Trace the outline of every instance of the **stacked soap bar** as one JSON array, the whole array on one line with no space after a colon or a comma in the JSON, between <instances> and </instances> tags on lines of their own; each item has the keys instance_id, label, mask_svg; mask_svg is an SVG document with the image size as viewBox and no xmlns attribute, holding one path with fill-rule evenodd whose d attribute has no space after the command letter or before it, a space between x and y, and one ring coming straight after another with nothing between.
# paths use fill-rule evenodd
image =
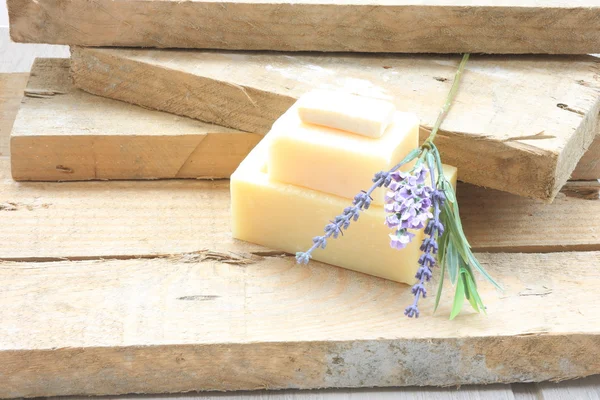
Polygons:
<instances>
[{"instance_id":1,"label":"stacked soap bar","mask_svg":"<svg viewBox=\"0 0 600 400\"><path fill-rule=\"evenodd\" d=\"M373 99L365 99L360 112L355 108L346 106L361 99L333 93L322 93L316 102L311 100L310 94L302 98L279 119L275 123L271 130L241 164L231 177L232 227L233 237L292 253L304 251L312 245L311 238L322 233L325 225L351 203L353 197L362 189L369 189L374 172L391 168L409 152L418 146L418 120L414 115L395 111L383 112L382 105ZM410 283L414 281L423 231L417 231L412 243L400 252L389 246L390 229L384 224L383 189L378 193L374 191L373 204L339 239L329 241L326 250L316 250L313 254L314 259L338 266L396 281ZM445 172L453 183L456 179L456 167L445 167ZM331 125L348 129L359 127L352 132L335 129Z\"/></svg>"}]
</instances>

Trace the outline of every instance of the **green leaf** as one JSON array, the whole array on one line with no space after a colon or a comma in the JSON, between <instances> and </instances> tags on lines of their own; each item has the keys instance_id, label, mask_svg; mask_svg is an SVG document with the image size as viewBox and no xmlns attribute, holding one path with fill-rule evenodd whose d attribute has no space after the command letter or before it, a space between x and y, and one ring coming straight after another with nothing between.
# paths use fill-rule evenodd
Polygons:
<instances>
[{"instance_id":1,"label":"green leaf","mask_svg":"<svg viewBox=\"0 0 600 400\"><path fill-rule=\"evenodd\" d=\"M460 312L462 308L464 302L465 296L465 291L463 279L459 279L456 288L453 305L452 310L450 316L450 320L454 319Z\"/></svg>"},{"instance_id":2,"label":"green leaf","mask_svg":"<svg viewBox=\"0 0 600 400\"><path fill-rule=\"evenodd\" d=\"M489 274L482 266L479 262L475 257L472 252L469 252L469 264L470 264L476 269L491 283L498 289L503 290L503 289Z\"/></svg>"},{"instance_id":3,"label":"green leaf","mask_svg":"<svg viewBox=\"0 0 600 400\"><path fill-rule=\"evenodd\" d=\"M465 270L461 270L461 278L463 282L465 289L465 298L468 300L472 307L476 312L480 312L476 299L477 294L477 290L473 288L473 283L469 274Z\"/></svg>"},{"instance_id":4,"label":"green leaf","mask_svg":"<svg viewBox=\"0 0 600 400\"><path fill-rule=\"evenodd\" d=\"M448 201L454 204L458 203L457 202L457 201L454 189L452 185L444 177L443 182L443 188L444 194L445 194ZM442 175L443 173L443 169L441 173Z\"/></svg>"},{"instance_id":5,"label":"green leaf","mask_svg":"<svg viewBox=\"0 0 600 400\"><path fill-rule=\"evenodd\" d=\"M452 240L449 240L446 252L446 264L448 272L452 285L456 285L458 277L459 271L459 257L456 250L455 246Z\"/></svg>"},{"instance_id":6,"label":"green leaf","mask_svg":"<svg viewBox=\"0 0 600 400\"><path fill-rule=\"evenodd\" d=\"M440 265L440 282L439 280L436 296L434 307L434 313L437 309L441 298L441 296L443 290L443 286L445 274L445 266L442 262Z\"/></svg>"},{"instance_id":7,"label":"green leaf","mask_svg":"<svg viewBox=\"0 0 600 400\"><path fill-rule=\"evenodd\" d=\"M401 167L401 166L410 162L420 155L422 151L420 148L415 148L417 149L414 149L410 152L408 154L403 160L398 163L394 170L396 170Z\"/></svg>"},{"instance_id":8,"label":"green leaf","mask_svg":"<svg viewBox=\"0 0 600 400\"><path fill-rule=\"evenodd\" d=\"M477 312L481 312L486 313L486 309L483 303L477 290L475 280L473 275L469 273L465 275L466 284L469 292L470 292L470 304Z\"/></svg>"}]
</instances>

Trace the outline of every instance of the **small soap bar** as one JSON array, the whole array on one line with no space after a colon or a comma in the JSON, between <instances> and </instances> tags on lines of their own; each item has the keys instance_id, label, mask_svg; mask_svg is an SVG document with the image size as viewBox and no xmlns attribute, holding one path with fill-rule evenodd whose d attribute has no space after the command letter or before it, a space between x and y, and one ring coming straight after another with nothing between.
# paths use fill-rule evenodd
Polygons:
<instances>
[{"instance_id":1,"label":"small soap bar","mask_svg":"<svg viewBox=\"0 0 600 400\"><path fill-rule=\"evenodd\" d=\"M299 99L297 105L298 113L302 121L309 124L315 124L345 131L373 138L381 137L391 122L396 110L394 104L385 100L339 92L318 90L306 94Z\"/></svg>"},{"instance_id":2,"label":"small soap bar","mask_svg":"<svg viewBox=\"0 0 600 400\"><path fill-rule=\"evenodd\" d=\"M235 238L294 254L299 251L306 251L312 244L312 237L323 234L323 227L350 204L350 200L334 195L294 185L270 180L267 163L268 149L281 131L274 130L270 133L258 144L241 164L231 177L232 234ZM412 284L418 267L419 249L424 236L423 230L416 231L413 240L405 249L397 250L390 247L389 234L393 232L384 223L386 214L382 206L371 206L337 239L329 239L326 250L318 249L313 254L313 259L341 267L399 282ZM445 175L454 186L456 180L456 167L444 166Z\"/></svg>"},{"instance_id":3,"label":"small soap bar","mask_svg":"<svg viewBox=\"0 0 600 400\"><path fill-rule=\"evenodd\" d=\"M419 121L415 114L396 112L393 120L381 138L375 139L349 133L339 130L303 122L295 111L296 105L276 121L271 131L273 138L269 149L268 162L269 177L273 181L293 184L347 198L352 198L362 190L367 190L372 184L372 178L376 172L390 169L405 157L409 152L418 147ZM384 205L384 191L378 188L373 194L373 205Z\"/></svg>"}]
</instances>

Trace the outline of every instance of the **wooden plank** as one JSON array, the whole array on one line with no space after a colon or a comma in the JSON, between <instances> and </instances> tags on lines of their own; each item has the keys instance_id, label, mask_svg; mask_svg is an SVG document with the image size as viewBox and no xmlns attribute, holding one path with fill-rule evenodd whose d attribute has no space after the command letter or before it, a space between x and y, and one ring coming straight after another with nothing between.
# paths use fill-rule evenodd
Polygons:
<instances>
[{"instance_id":1,"label":"wooden plank","mask_svg":"<svg viewBox=\"0 0 600 400\"><path fill-rule=\"evenodd\" d=\"M0 74L0 157L5 157L9 155L9 146L8 137L12 128L22 97L23 90L28 78L28 74Z\"/></svg>"},{"instance_id":2,"label":"wooden plank","mask_svg":"<svg viewBox=\"0 0 600 400\"><path fill-rule=\"evenodd\" d=\"M91 95L73 87L69 77L69 61L65 59L38 59L32 69L32 74L25 91L25 96L15 121L11 135L12 173L15 180L70 180L115 179L193 178L227 178L259 140L261 136L150 110L116 101Z\"/></svg>"},{"instance_id":3,"label":"wooden plank","mask_svg":"<svg viewBox=\"0 0 600 400\"><path fill-rule=\"evenodd\" d=\"M266 133L276 119L302 94L316 87L336 88L374 96L392 96L399 109L417 113L422 121L422 138L428 134L446 97L459 60L458 56L325 55L309 54L238 53L195 51L72 48L72 72L77 86L97 95L106 96L251 132ZM600 60L590 56L567 58L546 57L478 56L469 61L456 101L436 141L447 163L459 167L459 180L538 199L551 200L568 179L580 159L595 137L600 105Z\"/></svg>"},{"instance_id":4,"label":"wooden plank","mask_svg":"<svg viewBox=\"0 0 600 400\"><path fill-rule=\"evenodd\" d=\"M205 48L248 50L398 52L415 53L502 53L584 54L600 52L600 0L547 0L542 3L536 0L435 0L426 2L411 0L341 1L335 0L303 0L286 3L276 0L245 0L180 2L176 0L142 0L133 2L126 0L72 0L69 7L62 7L62 0L8 0L12 40L19 42L35 42L90 46Z\"/></svg>"},{"instance_id":5,"label":"wooden plank","mask_svg":"<svg viewBox=\"0 0 600 400\"><path fill-rule=\"evenodd\" d=\"M571 179L576 180L587 180L600 179L600 124L598 128L599 133L591 145L582 158L572 174Z\"/></svg>"},{"instance_id":6,"label":"wooden plank","mask_svg":"<svg viewBox=\"0 0 600 400\"><path fill-rule=\"evenodd\" d=\"M222 252L235 251L242 246L230 237L229 181L207 181L185 180L122 182L73 182L60 184L37 182L18 183L11 180L6 159L0 166L0 238L0 260L42 260L95 258L100 257L127 258L188 252L200 249L209 249ZM465 231L473 246L477 251L514 252L600 250L600 202L560 194L552 205L500 192L462 184L458 189ZM245 252L265 252L263 247L246 244Z\"/></svg>"},{"instance_id":7,"label":"wooden plank","mask_svg":"<svg viewBox=\"0 0 600 400\"><path fill-rule=\"evenodd\" d=\"M424 385L447 385L570 379L600 372L600 275L600 253L510 254L479 254L483 263L506 287L502 294L486 284L480 288L488 307L488 316L466 312L454 321L448 321L449 306L446 301L437 315L432 315L432 298L424 302L422 318L408 321L402 314L404 305L412 300L407 286L317 263L300 267L292 257L262 257L237 252L216 260L203 253L172 258L129 260L66 261L47 263L7 262L0 264L2 304L0 313L0 397L173 392L178 391Z\"/></svg>"}]
</instances>

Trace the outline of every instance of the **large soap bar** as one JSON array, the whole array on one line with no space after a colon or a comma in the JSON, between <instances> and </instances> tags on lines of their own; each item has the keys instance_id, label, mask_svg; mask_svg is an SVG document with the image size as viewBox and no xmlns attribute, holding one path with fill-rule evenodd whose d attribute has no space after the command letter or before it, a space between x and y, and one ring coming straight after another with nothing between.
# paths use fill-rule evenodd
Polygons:
<instances>
[{"instance_id":1,"label":"large soap bar","mask_svg":"<svg viewBox=\"0 0 600 400\"><path fill-rule=\"evenodd\" d=\"M300 118L304 123L316 124L362 135L367 137L380 138L392 121L396 109L394 104L386 100L334 91L317 90L306 94L298 101L297 107Z\"/></svg>"},{"instance_id":2,"label":"large soap bar","mask_svg":"<svg viewBox=\"0 0 600 400\"><path fill-rule=\"evenodd\" d=\"M353 134L339 130L302 122L294 106L277 121L269 134L272 138L268 154L268 162L269 176L272 181L288 183L352 199L355 194L370 187L374 173L383 170L388 170L401 160L412 150L418 146L419 120L414 114L396 112L393 121L381 138L375 139ZM373 194L373 204L380 205L384 204L384 191L378 188Z\"/></svg>"},{"instance_id":3,"label":"large soap bar","mask_svg":"<svg viewBox=\"0 0 600 400\"><path fill-rule=\"evenodd\" d=\"M311 237L322 234L324 226L350 204L349 200L341 197L289 184L269 180L267 161L268 147L281 131L273 131L266 136L241 164L231 177L232 234L235 238L255 243L294 254L299 251L304 251L312 245ZM402 250L391 249L388 235L392 231L384 225L385 213L381 206L372 206L362 213L358 221L354 222L341 238L329 241L326 250L317 250L312 254L315 260L400 282L412 283L418 266L419 248L424 235L422 231L418 231L411 244ZM456 180L456 168L444 166L448 178L454 185Z\"/></svg>"}]
</instances>

